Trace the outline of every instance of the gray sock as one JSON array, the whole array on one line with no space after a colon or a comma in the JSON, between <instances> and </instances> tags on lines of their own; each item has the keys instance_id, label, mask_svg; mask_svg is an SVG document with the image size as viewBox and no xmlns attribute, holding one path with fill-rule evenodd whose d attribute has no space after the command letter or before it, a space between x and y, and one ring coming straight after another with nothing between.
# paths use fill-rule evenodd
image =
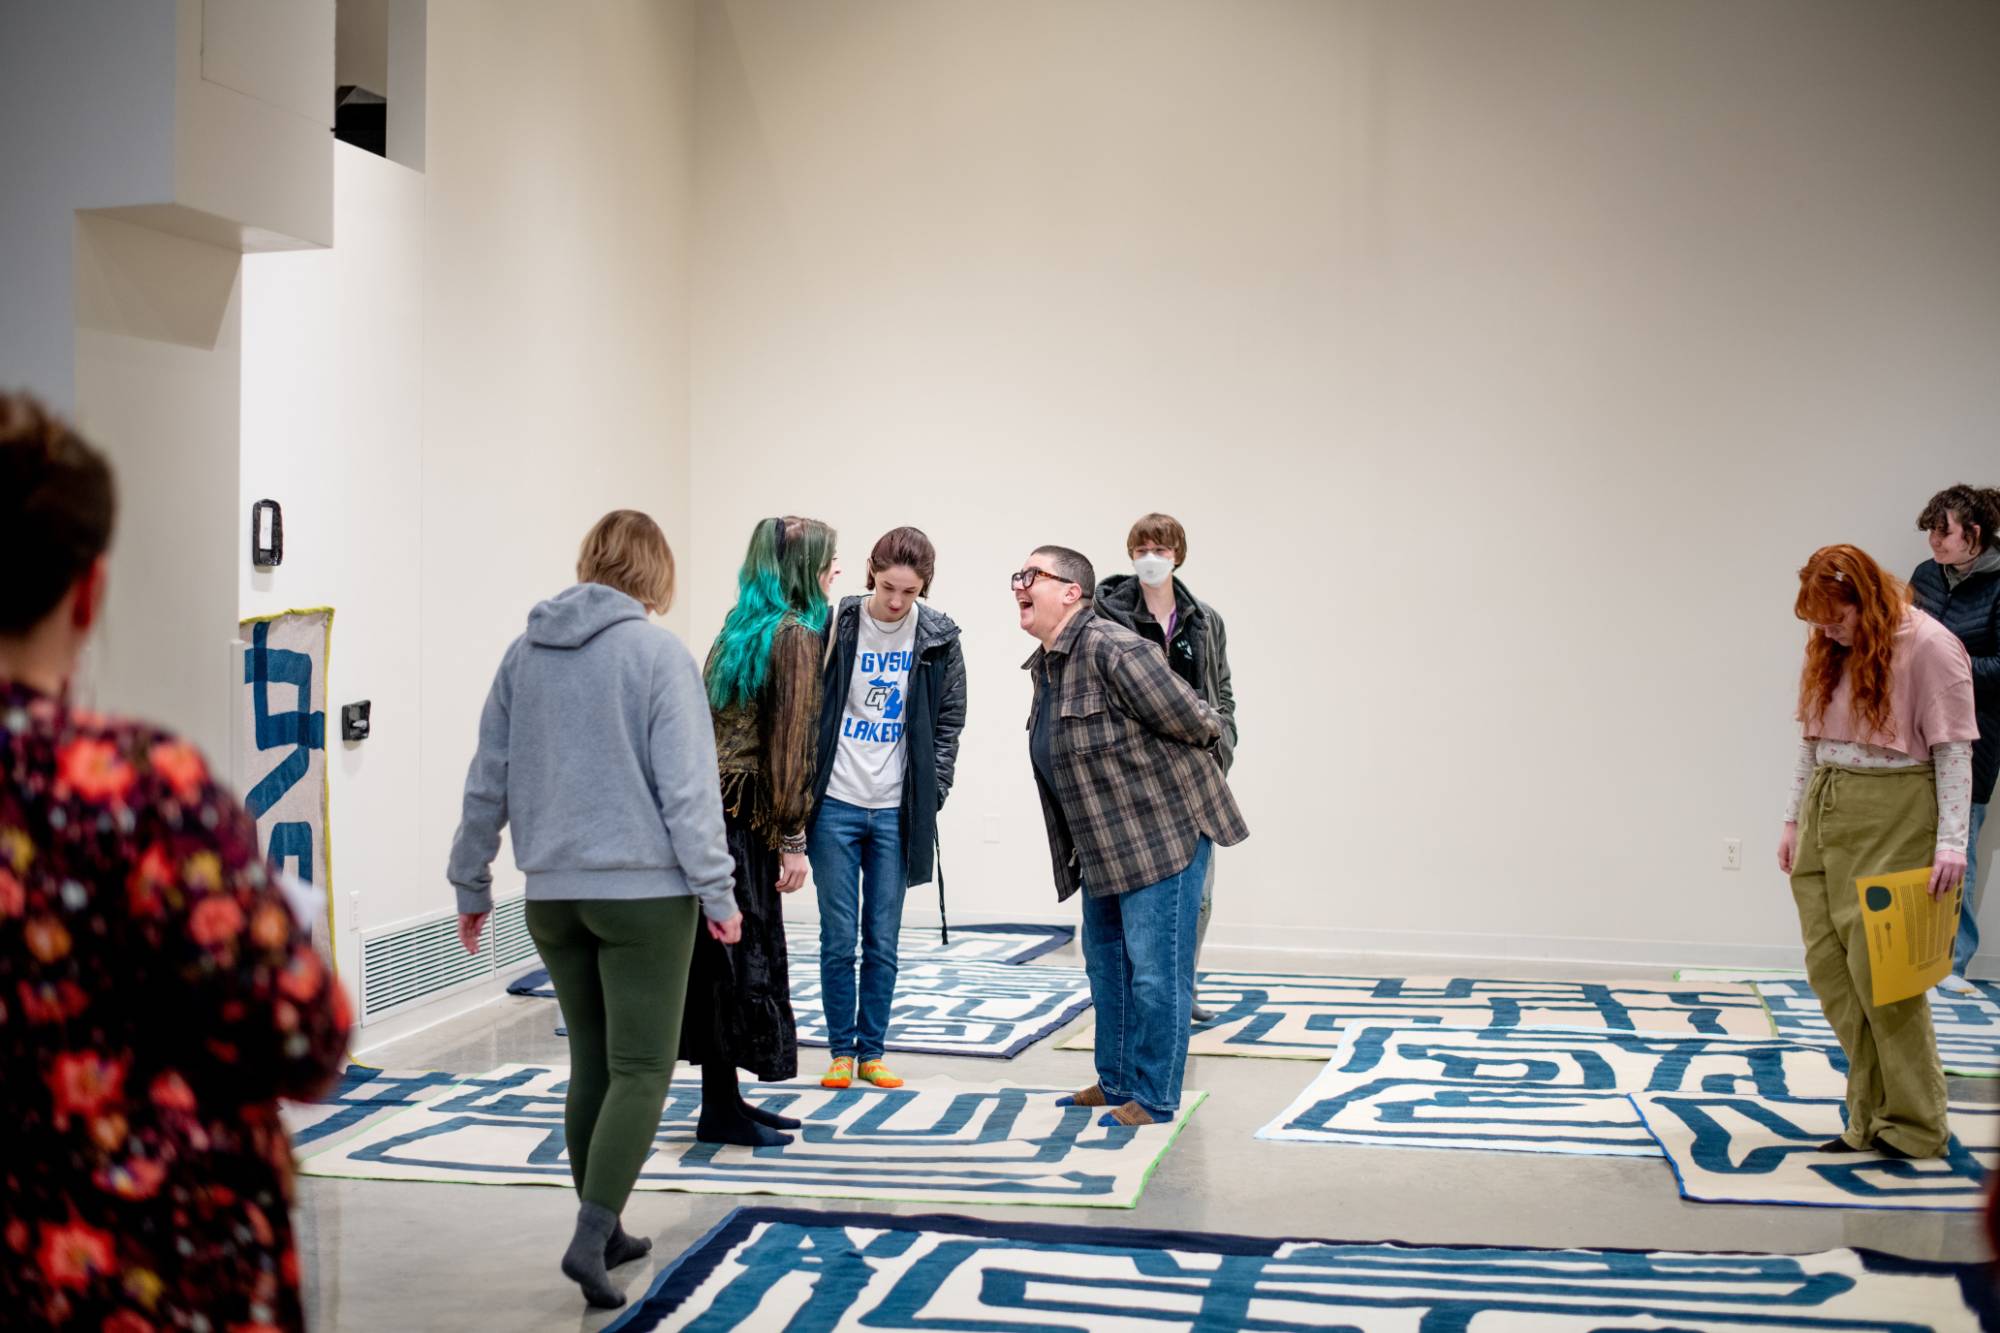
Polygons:
<instances>
[{"instance_id":1,"label":"gray sock","mask_svg":"<svg viewBox=\"0 0 2000 1333\"><path fill-rule=\"evenodd\" d=\"M622 1228L622 1220L614 1221L612 1234L605 1248L605 1259L607 1270L649 1255L652 1246L651 1238L633 1237Z\"/></svg>"},{"instance_id":2,"label":"gray sock","mask_svg":"<svg viewBox=\"0 0 2000 1333\"><path fill-rule=\"evenodd\" d=\"M617 1215L601 1205L585 1202L580 1206L574 1236L561 1262L561 1272L580 1286L588 1303L597 1308L615 1308L626 1303L623 1294L611 1285L606 1267L606 1247L618 1223Z\"/></svg>"}]
</instances>

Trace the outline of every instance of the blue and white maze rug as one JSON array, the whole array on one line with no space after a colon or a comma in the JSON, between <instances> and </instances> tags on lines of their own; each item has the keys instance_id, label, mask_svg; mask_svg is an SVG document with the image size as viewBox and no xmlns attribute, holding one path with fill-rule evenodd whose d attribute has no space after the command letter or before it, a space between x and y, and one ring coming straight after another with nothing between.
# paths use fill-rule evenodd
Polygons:
<instances>
[{"instance_id":1,"label":"blue and white maze rug","mask_svg":"<svg viewBox=\"0 0 2000 1333\"><path fill-rule=\"evenodd\" d=\"M1746 1095L1695 1093L1642 1093L1632 1098L1647 1126L1670 1159L1685 1199L1707 1202L1868 1208L1973 1211L1984 1206L1987 1178L2000 1159L2000 1104L1950 1103L1948 1113L1953 1136L1945 1157L1915 1161L1893 1160L1874 1153L1830 1155L1816 1148L1844 1130L1844 1102L1839 1098L1772 1100Z\"/></svg>"},{"instance_id":2,"label":"blue and white maze rug","mask_svg":"<svg viewBox=\"0 0 2000 1333\"><path fill-rule=\"evenodd\" d=\"M1770 1021L1756 992L1745 984L1656 981L1539 981L1431 977L1403 978L1204 971L1198 988L1204 1005L1217 1012L1216 1020L1194 1031L1189 1053L1326 1060L1338 1047L1343 1029L1354 1024L1391 1022L1439 1027L1576 1027L1705 1035L1771 1036ZM1062 1049L1091 1049L1094 1035L1086 1031L1058 1043Z\"/></svg>"},{"instance_id":3,"label":"blue and white maze rug","mask_svg":"<svg viewBox=\"0 0 2000 1333\"><path fill-rule=\"evenodd\" d=\"M318 1103L284 1103L280 1114L296 1149L328 1142L370 1121L438 1097L459 1083L455 1075L424 1071L390 1071L349 1064L333 1090Z\"/></svg>"},{"instance_id":4,"label":"blue and white maze rug","mask_svg":"<svg viewBox=\"0 0 2000 1333\"><path fill-rule=\"evenodd\" d=\"M1948 996L1931 991L1928 1001L1942 1065L1947 1073L1969 1077L2000 1078L2000 986L1977 981L1978 995ZM1766 980L1753 983L1767 1005L1777 1034L1796 1041L1838 1045L1837 1039L1811 987L1803 978L1792 980Z\"/></svg>"},{"instance_id":5,"label":"blue and white maze rug","mask_svg":"<svg viewBox=\"0 0 2000 1333\"><path fill-rule=\"evenodd\" d=\"M899 970L885 1043L890 1050L1007 1059L1070 1023L1091 1005L1087 976L1081 968L972 961L903 960ZM800 1045L828 1046L821 978L816 955L792 959L790 989Z\"/></svg>"},{"instance_id":6,"label":"blue and white maze rug","mask_svg":"<svg viewBox=\"0 0 2000 1333\"><path fill-rule=\"evenodd\" d=\"M900 966L885 1044L892 1051L1008 1059L1072 1022L1092 1004L1086 975L1082 969L1049 965L905 958ZM796 953L790 957L790 990L800 1045L829 1046L818 955ZM540 969L517 980L510 993L551 999L555 992ZM558 1013L556 1034L566 1035L566 1027Z\"/></svg>"},{"instance_id":7,"label":"blue and white maze rug","mask_svg":"<svg viewBox=\"0 0 2000 1333\"><path fill-rule=\"evenodd\" d=\"M940 927L903 925L899 937L899 957L905 961L976 961L1015 964L1025 963L1065 947L1075 938L1075 926L1033 923L981 923L975 926L950 929L948 943ZM789 922L786 927L788 950L794 956L820 952L819 925L811 922Z\"/></svg>"},{"instance_id":8,"label":"blue and white maze rug","mask_svg":"<svg viewBox=\"0 0 2000 1333\"><path fill-rule=\"evenodd\" d=\"M1982 1328L1974 1304L1990 1300L1984 1266L1908 1260L1856 1249L1790 1256L1594 1250L1411 1246L996 1221L952 1216L897 1216L748 1206L737 1210L660 1274L651 1290L608 1328L619 1331L811 1329L818 1333L887 1329L1140 1333L1218 1333L1222 1330L1341 1330L1345 1333L1593 1333L1613 1329L1876 1333L1955 1333Z\"/></svg>"},{"instance_id":9,"label":"blue and white maze rug","mask_svg":"<svg viewBox=\"0 0 2000 1333\"><path fill-rule=\"evenodd\" d=\"M693 1137L700 1103L699 1080L683 1067L667 1099L652 1155L641 1171L637 1189L715 1194L767 1194L876 1200L1120 1208L1134 1207L1146 1182L1206 1094L1189 1092L1174 1123L1137 1129L1098 1124L1100 1111L1054 1104L1065 1089L966 1084L948 1079L913 1080L901 1090L824 1090L816 1083L744 1084L748 1100L805 1121L791 1145L760 1149L701 1144ZM563 1124L566 1068L511 1064L479 1076L451 1094L388 1117L300 1162L304 1174L367 1179L571 1187Z\"/></svg>"},{"instance_id":10,"label":"blue and white maze rug","mask_svg":"<svg viewBox=\"0 0 2000 1333\"><path fill-rule=\"evenodd\" d=\"M1075 937L1074 926L1036 923L983 923L974 927L953 929L947 944L939 927L903 926L899 936L899 958L903 961L956 961L1022 964L1067 946ZM794 922L786 925L788 955L796 959L806 955L818 956L820 944L818 925L810 922ZM555 998L546 969L536 967L518 978L506 988L509 994L539 998Z\"/></svg>"},{"instance_id":11,"label":"blue and white maze rug","mask_svg":"<svg viewBox=\"0 0 2000 1333\"><path fill-rule=\"evenodd\" d=\"M1662 1152L1629 1099L1636 1092L1748 1092L1771 1097L1843 1095L1846 1064L1839 1050L1766 1039L1548 1028L1447 1028L1367 1025L1347 1028L1334 1056L1310 1086L1256 1137L1269 1140L1367 1145L1660 1157Z\"/></svg>"}]
</instances>

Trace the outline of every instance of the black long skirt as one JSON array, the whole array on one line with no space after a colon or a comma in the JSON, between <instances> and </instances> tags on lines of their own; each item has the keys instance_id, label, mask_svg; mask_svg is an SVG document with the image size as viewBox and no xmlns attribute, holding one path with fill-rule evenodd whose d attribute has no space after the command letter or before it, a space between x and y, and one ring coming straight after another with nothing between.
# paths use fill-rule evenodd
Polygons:
<instances>
[{"instance_id":1,"label":"black long skirt","mask_svg":"<svg viewBox=\"0 0 2000 1333\"><path fill-rule=\"evenodd\" d=\"M681 1037L680 1059L697 1064L726 1061L767 1081L790 1079L797 1074L797 1033L789 992L789 969L780 895L775 888L782 858L750 826L747 818L729 815L724 823L736 870L735 896L743 917L742 940L732 947L718 944L704 926L697 934L690 970L688 996Z\"/></svg>"}]
</instances>

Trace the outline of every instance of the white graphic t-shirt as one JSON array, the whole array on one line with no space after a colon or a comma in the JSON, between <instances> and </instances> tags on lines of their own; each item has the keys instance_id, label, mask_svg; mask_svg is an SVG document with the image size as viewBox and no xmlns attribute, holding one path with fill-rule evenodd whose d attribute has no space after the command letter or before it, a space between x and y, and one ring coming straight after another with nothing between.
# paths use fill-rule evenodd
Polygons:
<instances>
[{"instance_id":1,"label":"white graphic t-shirt","mask_svg":"<svg viewBox=\"0 0 2000 1333\"><path fill-rule=\"evenodd\" d=\"M905 707L919 614L914 605L900 623L886 625L874 620L864 605L859 614L857 653L827 794L833 799L865 809L893 809L901 805L905 770Z\"/></svg>"}]
</instances>

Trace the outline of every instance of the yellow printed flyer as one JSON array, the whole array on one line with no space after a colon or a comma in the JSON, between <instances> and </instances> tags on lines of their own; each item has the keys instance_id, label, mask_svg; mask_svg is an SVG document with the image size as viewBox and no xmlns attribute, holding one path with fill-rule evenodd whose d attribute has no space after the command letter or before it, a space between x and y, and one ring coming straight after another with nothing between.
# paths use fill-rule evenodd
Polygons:
<instances>
[{"instance_id":1,"label":"yellow printed flyer","mask_svg":"<svg viewBox=\"0 0 2000 1333\"><path fill-rule=\"evenodd\" d=\"M1959 889L1933 900L1928 892L1932 869L1928 867L1856 879L1872 975L1873 1004L1880 1006L1895 1003L1926 992L1949 974L1959 915Z\"/></svg>"}]
</instances>

